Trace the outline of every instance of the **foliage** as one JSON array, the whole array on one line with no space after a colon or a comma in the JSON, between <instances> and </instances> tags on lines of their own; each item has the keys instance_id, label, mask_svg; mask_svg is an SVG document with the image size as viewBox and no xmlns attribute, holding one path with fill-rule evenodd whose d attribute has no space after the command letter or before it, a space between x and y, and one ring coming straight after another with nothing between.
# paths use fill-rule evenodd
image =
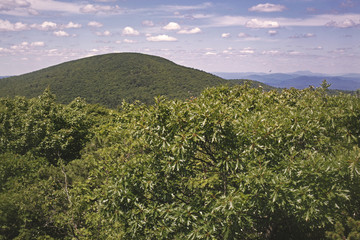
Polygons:
<instances>
[{"instance_id":1,"label":"foliage","mask_svg":"<svg viewBox=\"0 0 360 240\"><path fill-rule=\"evenodd\" d=\"M337 220L343 220L343 210L347 215L358 214L359 151L357 141L359 135L355 127L359 122L359 102L348 96L328 97L322 89L286 90L280 94L276 92L265 93L260 90L244 88L219 88L207 90L198 98L185 101L167 101L160 98L152 107L123 105L118 126L106 126L105 144L93 144L98 146L85 157L95 165L91 179L96 179L91 187L101 194L92 194L96 200L95 209L102 214L101 222L94 221L93 225L102 226L101 239L121 237L127 239L153 238L157 239L182 238L249 239L260 238L315 239L324 238L324 232ZM107 231L111 226L119 226L112 232ZM98 183L106 180L106 184Z\"/></svg>"},{"instance_id":2,"label":"foliage","mask_svg":"<svg viewBox=\"0 0 360 240\"><path fill-rule=\"evenodd\" d=\"M0 81L0 97L12 97L16 96L35 97L39 95L48 87L55 93L60 103L68 104L77 97L85 98L89 103L102 105L113 108L119 106L124 99L129 102L139 100L144 103L153 103L154 97L162 95L172 99L184 99L194 96L198 96L202 90L208 87L216 86L226 84L238 84L243 82L238 80L230 81L205 72L181 66L165 59L159 57L135 53L116 53L90 57L65 63L38 71L18 76L2 79ZM257 86L261 83L252 83ZM270 87L263 84L264 87Z\"/></svg>"},{"instance_id":3,"label":"foliage","mask_svg":"<svg viewBox=\"0 0 360 240\"><path fill-rule=\"evenodd\" d=\"M348 217L346 224L347 222L348 231L347 238L345 235L345 229L343 225L339 222L338 221L335 225L335 231L333 232L326 232L327 238L333 240L345 240L343 239L350 240L355 240L360 239L360 221L357 221L350 217Z\"/></svg>"},{"instance_id":4,"label":"foliage","mask_svg":"<svg viewBox=\"0 0 360 240\"><path fill-rule=\"evenodd\" d=\"M90 136L88 131L91 125L91 120L87 118L84 109L86 105L84 101L77 98L67 106L63 106L55 103L55 96L47 89L39 98L30 100L20 97L13 99L0 99L0 154L9 151L20 154L24 154L30 151L37 156L46 157L50 163L55 164L57 159L61 158L66 161L70 161L79 157L79 153Z\"/></svg>"},{"instance_id":5,"label":"foliage","mask_svg":"<svg viewBox=\"0 0 360 240\"><path fill-rule=\"evenodd\" d=\"M260 88L255 89L248 86L220 87L207 89L197 97L184 100L168 100L159 96L153 105L124 102L117 111L94 105L88 105L79 100L66 105L55 104L52 93L46 92L38 99L2 99L0 106L0 124L10 130L1 130L1 141L0 170L1 190L0 194L1 232L3 239L226 239L319 239L357 236L357 224L360 214L360 129L360 98L348 95L327 96L325 83L323 88L293 89L265 92ZM44 154L45 139L53 139L57 144L50 145L57 156ZM41 122L46 122L43 126L52 126L45 134L38 130ZM64 131L73 133L65 136L71 140L62 142L58 136ZM29 131L32 139L30 143L23 138ZM27 122L34 122L38 121L30 128L25 126ZM76 145L72 138L82 142ZM56 126L59 117L62 122Z\"/></svg>"}]
</instances>

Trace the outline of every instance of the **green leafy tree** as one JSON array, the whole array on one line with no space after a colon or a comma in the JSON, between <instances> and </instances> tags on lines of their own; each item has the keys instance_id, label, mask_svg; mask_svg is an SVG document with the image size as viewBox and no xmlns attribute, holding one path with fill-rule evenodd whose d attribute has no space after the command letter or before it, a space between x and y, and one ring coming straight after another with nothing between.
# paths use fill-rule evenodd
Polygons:
<instances>
[{"instance_id":1,"label":"green leafy tree","mask_svg":"<svg viewBox=\"0 0 360 240\"><path fill-rule=\"evenodd\" d=\"M91 135L89 131L91 124L91 120L86 117L86 103L80 99L76 99L68 105L64 106L56 103L54 94L53 96L48 88L39 98L28 100L24 98L18 97L14 99L2 99L0 105L2 106L0 114L0 135L1 139L0 144L0 152L10 151L21 154L32 152L37 156L46 157L50 163L56 164L58 158L68 161L81 157L79 153Z\"/></svg>"},{"instance_id":2,"label":"green leafy tree","mask_svg":"<svg viewBox=\"0 0 360 240\"><path fill-rule=\"evenodd\" d=\"M92 220L89 229L96 229L97 237L107 239L113 238L136 239L152 238L159 239L176 239L180 238L197 239L282 239L322 239L334 222L343 220L343 210L348 216L358 212L359 186L359 172L350 167L359 168L357 140L359 136L354 127L359 116L359 101L350 96L325 96L322 89L290 90L265 93L258 89L251 89L245 86L232 88L225 87L206 90L197 98L186 101L169 101L159 98L153 106L124 105L116 123L101 128L92 144L93 148L83 157L94 165L88 188L93 190L87 193L95 201L87 217Z\"/></svg>"},{"instance_id":3,"label":"green leafy tree","mask_svg":"<svg viewBox=\"0 0 360 240\"><path fill-rule=\"evenodd\" d=\"M28 100L20 97L12 99L0 99L0 209L1 215L0 222L1 230L0 235L5 239L71 239L77 236L76 228L78 223L73 207L70 194L72 183L78 181L84 181L84 173L87 177L86 164L80 163L74 159L80 158L80 152L92 135L91 130L94 121L89 118L99 119L102 111L95 107L89 108L83 100L77 99L67 105L61 105L55 102L55 97L48 89L38 98Z\"/></svg>"},{"instance_id":4,"label":"green leafy tree","mask_svg":"<svg viewBox=\"0 0 360 240\"><path fill-rule=\"evenodd\" d=\"M246 85L234 87L218 87L205 90L200 96L182 101L159 98L151 105L125 103L116 111L93 105L89 106L78 98L69 105L61 105L54 102L54 96L47 90L40 98L28 100L21 98L0 100L0 137L1 141L0 166L0 212L1 234L4 239L229 239L318 239L357 236L356 224L360 215L360 148L359 143L360 99L350 95L329 96L323 88L293 89L265 92L261 89L253 89ZM354 221L348 222L348 217L352 217ZM346 229L341 232L340 224Z\"/></svg>"},{"instance_id":5,"label":"green leafy tree","mask_svg":"<svg viewBox=\"0 0 360 240\"><path fill-rule=\"evenodd\" d=\"M343 225L339 222L338 221L335 225L335 228L333 232L326 232L327 238L333 240L355 240L360 239L360 221L357 221L350 217L347 220L346 225L348 234L345 234L345 229Z\"/></svg>"}]
</instances>

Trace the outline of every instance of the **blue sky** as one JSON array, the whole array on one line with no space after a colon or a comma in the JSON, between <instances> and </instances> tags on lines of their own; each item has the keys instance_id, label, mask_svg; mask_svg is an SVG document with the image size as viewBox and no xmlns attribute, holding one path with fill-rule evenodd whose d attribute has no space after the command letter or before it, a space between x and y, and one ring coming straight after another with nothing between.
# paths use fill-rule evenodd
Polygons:
<instances>
[{"instance_id":1,"label":"blue sky","mask_svg":"<svg viewBox=\"0 0 360 240\"><path fill-rule=\"evenodd\" d=\"M67 61L94 55L117 52L137 52L161 56L179 64L211 72L289 72L310 70L314 72L334 74L345 73L360 73L360 0L283 0L275 1L239 0L204 1L192 0L81 0L77 1L61 0L0 0L0 76L22 74Z\"/></svg>"}]
</instances>

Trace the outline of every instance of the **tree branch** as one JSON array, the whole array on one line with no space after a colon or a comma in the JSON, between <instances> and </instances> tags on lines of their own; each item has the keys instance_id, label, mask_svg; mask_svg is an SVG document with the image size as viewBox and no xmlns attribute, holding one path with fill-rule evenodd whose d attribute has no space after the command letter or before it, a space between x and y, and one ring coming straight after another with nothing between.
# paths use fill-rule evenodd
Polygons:
<instances>
[{"instance_id":1,"label":"tree branch","mask_svg":"<svg viewBox=\"0 0 360 240\"><path fill-rule=\"evenodd\" d=\"M64 166L65 165L61 164L61 170L64 176L64 190L66 194L68 202L69 202L69 210L72 206L72 204L71 197L68 190L68 182L67 175L65 171ZM76 233L79 233L77 226L78 225L74 222L74 218L72 212L71 215L71 223L70 227L73 235L76 239L79 239Z\"/></svg>"}]
</instances>

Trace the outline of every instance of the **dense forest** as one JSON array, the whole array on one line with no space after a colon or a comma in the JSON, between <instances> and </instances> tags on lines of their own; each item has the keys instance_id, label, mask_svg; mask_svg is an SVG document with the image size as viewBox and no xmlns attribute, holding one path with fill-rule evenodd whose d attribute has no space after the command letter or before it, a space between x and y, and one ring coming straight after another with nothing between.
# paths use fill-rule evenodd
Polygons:
<instances>
[{"instance_id":1,"label":"dense forest","mask_svg":"<svg viewBox=\"0 0 360 240\"><path fill-rule=\"evenodd\" d=\"M178 65L164 58L155 56L137 53L112 53L79 59L18 76L0 79L0 97L7 97L24 96L30 98L39 96L43 92L45 88L50 87L51 91L57 96L57 100L61 103L66 104L70 103L74 98L79 97L86 99L86 103L99 104L112 108L118 107L124 99L128 102L139 100L144 103L150 104L154 103L154 97L165 96L169 99L182 99L197 96L207 87L212 87L226 84L231 85L243 84L245 80L227 80L203 71ZM256 81L249 81L254 86L261 86L265 89L269 90L274 88Z\"/></svg>"},{"instance_id":2,"label":"dense forest","mask_svg":"<svg viewBox=\"0 0 360 240\"><path fill-rule=\"evenodd\" d=\"M299 90L268 91L247 86L222 86L206 89L199 96L180 100L172 100L161 97L155 99L153 104L123 102L117 110L87 103L79 97L66 104L58 103L54 94L47 89L38 97L29 99L22 97L0 99L0 239L360 239L360 98L349 95L328 95L325 82L322 87Z\"/></svg>"}]
</instances>

